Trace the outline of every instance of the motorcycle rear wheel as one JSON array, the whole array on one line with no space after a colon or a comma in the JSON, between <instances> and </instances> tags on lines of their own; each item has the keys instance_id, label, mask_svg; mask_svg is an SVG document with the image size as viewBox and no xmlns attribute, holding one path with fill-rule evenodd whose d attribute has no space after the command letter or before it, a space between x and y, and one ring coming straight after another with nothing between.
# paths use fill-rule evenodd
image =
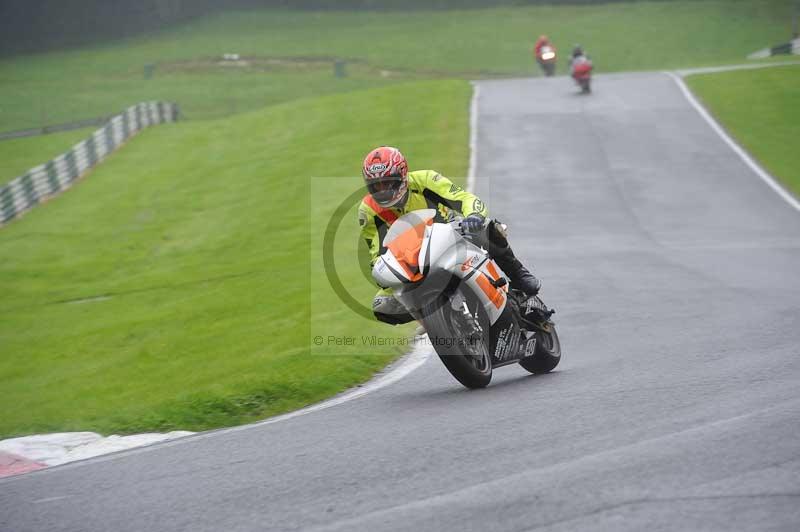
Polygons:
<instances>
[{"instance_id":1,"label":"motorcycle rear wheel","mask_svg":"<svg viewBox=\"0 0 800 532\"><path fill-rule=\"evenodd\" d=\"M561 350L560 341L555 326L552 322L546 321L544 330L537 330L535 334L537 335L537 342L534 354L531 356L520 360L519 364L528 371L534 374L541 374L550 372L557 366L561 358Z\"/></svg>"},{"instance_id":2,"label":"motorcycle rear wheel","mask_svg":"<svg viewBox=\"0 0 800 532\"><path fill-rule=\"evenodd\" d=\"M483 337L477 338L469 335L473 334L474 326L463 313L453 309L449 302L437 302L426 308L424 322L429 338L432 343L437 354L453 377L466 387L471 389L484 388L490 383L492 376L492 366L491 357L486 343L488 339L488 329L484 329ZM482 308L478 311L483 312Z\"/></svg>"}]
</instances>

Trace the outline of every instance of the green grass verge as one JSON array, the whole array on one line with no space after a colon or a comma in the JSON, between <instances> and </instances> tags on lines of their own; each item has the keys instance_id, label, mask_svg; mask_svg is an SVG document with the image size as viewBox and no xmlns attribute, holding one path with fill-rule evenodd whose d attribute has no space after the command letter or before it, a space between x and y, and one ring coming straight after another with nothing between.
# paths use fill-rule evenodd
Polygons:
<instances>
[{"instance_id":1,"label":"green grass verge","mask_svg":"<svg viewBox=\"0 0 800 532\"><path fill-rule=\"evenodd\" d=\"M111 72L102 70L102 65L98 65L98 69L85 77L64 72L62 77L49 80L20 80L8 85L0 84L0 95L9 98L14 104L0 108L0 131L68 122L73 120L115 114L138 102L153 100L173 101L179 103L184 119L214 119L300 98L379 87L397 83L395 79L376 78L358 74L342 79L333 78L332 69L316 67L304 72L289 71L263 72L242 71L220 68L190 72L176 71L158 74L152 80L142 80L140 66L131 72ZM41 67L46 70L60 69L45 60Z\"/></svg>"},{"instance_id":2,"label":"green grass verge","mask_svg":"<svg viewBox=\"0 0 800 532\"><path fill-rule=\"evenodd\" d=\"M71 131L14 139L0 140L0 184L4 184L34 167L47 161L60 154L65 152L75 144L88 138L97 128L85 128Z\"/></svg>"},{"instance_id":3,"label":"green grass verge","mask_svg":"<svg viewBox=\"0 0 800 532\"><path fill-rule=\"evenodd\" d=\"M339 337L406 333L350 313L323 282L311 293L311 276L321 276L321 264L309 264L311 237L321 233L335 207L361 184L358 174L364 151L388 138L405 150L415 168L432 166L454 176L466 173L470 87L463 81L421 83L296 101L218 121L177 123L150 128L113 155L74 188L0 230L0 411L0 437L61 430L95 430L102 433L176 429L196 430L242 423L314 402L364 380L405 349L395 346L311 353L310 331ZM357 298L369 304L376 288L363 278L353 254L338 255L341 276ZM355 212L352 208L339 234L352 252L358 242ZM312 188L310 176L350 176ZM329 310L312 314L312 306Z\"/></svg>"},{"instance_id":4,"label":"green grass verge","mask_svg":"<svg viewBox=\"0 0 800 532\"><path fill-rule=\"evenodd\" d=\"M749 52L787 40L793 0L690 0L685 1L620 3L589 6L557 5L464 10L380 12L256 10L211 16L154 35L56 53L20 56L0 62L0 127L0 131L113 113L144 99L165 99L179 101L189 118L209 118L301 97L392 83L376 70L364 71L352 66L351 78L334 79L331 65L303 70L288 66L261 69L158 67L154 79L143 80L143 66L150 63L165 64L202 58L217 58L226 52L269 57L334 56L365 60L378 67L432 70L451 76L475 77L486 71L518 75L538 74L529 51L539 33L548 33L561 49L563 63L573 43L582 42L593 56L598 71L651 70L742 62Z\"/></svg>"},{"instance_id":5,"label":"green grass verge","mask_svg":"<svg viewBox=\"0 0 800 532\"><path fill-rule=\"evenodd\" d=\"M800 65L753 70L734 71L712 74L694 75L687 78L688 85L700 98L714 116L770 173L778 178L796 195L800 196L800 167L798 163L797 146L800 133Z\"/></svg>"}]
</instances>

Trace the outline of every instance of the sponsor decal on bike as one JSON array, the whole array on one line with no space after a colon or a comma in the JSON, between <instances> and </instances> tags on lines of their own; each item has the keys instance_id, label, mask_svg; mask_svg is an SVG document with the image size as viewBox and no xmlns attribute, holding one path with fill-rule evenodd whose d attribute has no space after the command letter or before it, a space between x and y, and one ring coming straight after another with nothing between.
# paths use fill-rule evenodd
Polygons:
<instances>
[{"instance_id":1,"label":"sponsor decal on bike","mask_svg":"<svg viewBox=\"0 0 800 532\"><path fill-rule=\"evenodd\" d=\"M461 272L465 272L475 267L476 263L479 262L479 255L472 255L463 262L461 266Z\"/></svg>"},{"instance_id":2,"label":"sponsor decal on bike","mask_svg":"<svg viewBox=\"0 0 800 532\"><path fill-rule=\"evenodd\" d=\"M388 276L388 272L389 268L385 262L384 257L380 257L373 267L376 275L381 276L381 278Z\"/></svg>"},{"instance_id":3,"label":"sponsor decal on bike","mask_svg":"<svg viewBox=\"0 0 800 532\"><path fill-rule=\"evenodd\" d=\"M546 311L547 310L543 303L536 297L531 297L527 299L525 306L525 310L526 314L532 312L536 310Z\"/></svg>"},{"instance_id":4,"label":"sponsor decal on bike","mask_svg":"<svg viewBox=\"0 0 800 532\"><path fill-rule=\"evenodd\" d=\"M496 345L494 353L494 357L499 360L504 360L509 353L507 338L508 329L504 329L499 333L497 338Z\"/></svg>"},{"instance_id":5,"label":"sponsor decal on bike","mask_svg":"<svg viewBox=\"0 0 800 532\"><path fill-rule=\"evenodd\" d=\"M508 327L503 329L498 333L494 352L494 356L499 362L517 356L516 354L519 348L519 335L515 333L513 327Z\"/></svg>"},{"instance_id":6,"label":"sponsor decal on bike","mask_svg":"<svg viewBox=\"0 0 800 532\"><path fill-rule=\"evenodd\" d=\"M537 341L535 333L531 338L526 341L524 356L527 357L534 355Z\"/></svg>"}]
</instances>

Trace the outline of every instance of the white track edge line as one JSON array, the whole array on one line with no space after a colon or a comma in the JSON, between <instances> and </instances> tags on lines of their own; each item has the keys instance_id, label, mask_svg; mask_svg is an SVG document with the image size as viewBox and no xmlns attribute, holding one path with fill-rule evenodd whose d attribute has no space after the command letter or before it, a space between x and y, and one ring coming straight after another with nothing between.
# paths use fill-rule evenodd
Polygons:
<instances>
[{"instance_id":1,"label":"white track edge line","mask_svg":"<svg viewBox=\"0 0 800 532\"><path fill-rule=\"evenodd\" d=\"M708 74L742 70L747 70L800 65L800 61L780 61L749 64L739 64L719 66L703 67L680 69L672 71L683 77L699 74Z\"/></svg>"},{"instance_id":2,"label":"white track edge line","mask_svg":"<svg viewBox=\"0 0 800 532\"><path fill-rule=\"evenodd\" d=\"M710 114L707 110L696 98L691 92L681 77L673 72L663 72L674 80L687 100L718 135L762 181L772 188L775 192L797 211L800 211L800 202L781 185L746 152L724 129Z\"/></svg>"},{"instance_id":3,"label":"white track edge line","mask_svg":"<svg viewBox=\"0 0 800 532\"><path fill-rule=\"evenodd\" d=\"M45 475L53 471L73 468L95 463L103 462L125 456L148 452L156 449L198 441L225 434L245 431L291 419L330 408L348 402L384 388L400 380L418 368L428 360L431 352L426 342L415 341L412 350L387 371L383 372L364 384L348 390L327 400L290 412L260 421L243 425L206 431L169 440L118 451L52 466L20 475L0 478L0 485L33 476Z\"/></svg>"},{"instance_id":4,"label":"white track edge line","mask_svg":"<svg viewBox=\"0 0 800 532\"><path fill-rule=\"evenodd\" d=\"M470 119L469 121L470 127L469 148L470 152L469 165L467 177L467 190L474 193L474 188L476 176L475 176L477 161L478 111L478 102L480 91L478 83L472 82L473 91L470 106Z\"/></svg>"}]
</instances>

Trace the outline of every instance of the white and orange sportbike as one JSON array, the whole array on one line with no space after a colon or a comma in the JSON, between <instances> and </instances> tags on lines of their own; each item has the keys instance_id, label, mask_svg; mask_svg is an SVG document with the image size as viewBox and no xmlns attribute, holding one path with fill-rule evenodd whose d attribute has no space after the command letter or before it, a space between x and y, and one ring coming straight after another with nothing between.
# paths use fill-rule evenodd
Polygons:
<instances>
[{"instance_id":1,"label":"white and orange sportbike","mask_svg":"<svg viewBox=\"0 0 800 532\"><path fill-rule=\"evenodd\" d=\"M480 388L489 385L494 368L515 363L535 374L549 372L557 366L561 357L560 341L551 318L554 311L548 310L539 297L528 297L510 285L503 272L486 251L471 242L461 226L460 220L444 223L435 222L436 210L426 209L407 213L392 224L383 241L386 250L375 263L372 272L373 277L380 286L392 289L395 296L411 314L423 324L434 348L447 369L460 383L469 388Z\"/></svg>"}]
</instances>

